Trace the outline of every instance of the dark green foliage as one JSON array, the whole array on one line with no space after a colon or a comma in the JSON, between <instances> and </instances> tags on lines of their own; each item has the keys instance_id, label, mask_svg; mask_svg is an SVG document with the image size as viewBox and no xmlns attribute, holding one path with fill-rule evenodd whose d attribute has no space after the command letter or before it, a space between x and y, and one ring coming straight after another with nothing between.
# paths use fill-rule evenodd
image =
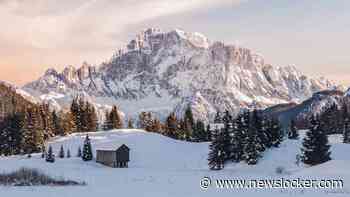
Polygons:
<instances>
[{"instance_id":1,"label":"dark green foliage","mask_svg":"<svg viewBox=\"0 0 350 197\"><path fill-rule=\"evenodd\" d=\"M276 119L271 119L269 122L269 131L271 135L271 143L272 147L279 147L280 144L283 140L283 131L278 120Z\"/></svg>"},{"instance_id":2,"label":"dark green foliage","mask_svg":"<svg viewBox=\"0 0 350 197\"><path fill-rule=\"evenodd\" d=\"M213 139L209 147L210 151L209 150L208 161L209 169L212 170L220 170L224 168L225 156L223 150L224 152L223 142L224 138L223 131L222 133L219 129L213 131L212 136Z\"/></svg>"},{"instance_id":3,"label":"dark green foliage","mask_svg":"<svg viewBox=\"0 0 350 197\"><path fill-rule=\"evenodd\" d=\"M21 151L22 134L21 130L23 126L24 120L24 115L21 113L17 113L8 116L4 119L4 123L0 129L0 155L2 154L6 156L10 155L19 154Z\"/></svg>"},{"instance_id":4,"label":"dark green foliage","mask_svg":"<svg viewBox=\"0 0 350 197\"><path fill-rule=\"evenodd\" d=\"M231 151L229 159L230 159L234 162L240 162L243 158L243 153L244 144L243 139L245 139L245 135L244 131L247 131L247 129L244 129L246 121L244 118L243 114L239 114L237 118L233 121L233 124L232 129L233 129L231 137Z\"/></svg>"},{"instance_id":5,"label":"dark green foliage","mask_svg":"<svg viewBox=\"0 0 350 197\"><path fill-rule=\"evenodd\" d=\"M292 120L290 124L289 132L288 134L288 138L291 139L295 140L299 138L299 135L298 130L296 126L296 124L294 120Z\"/></svg>"},{"instance_id":6,"label":"dark green foliage","mask_svg":"<svg viewBox=\"0 0 350 197\"><path fill-rule=\"evenodd\" d=\"M65 157L65 153L64 150L63 145L61 145L59 153L59 158L61 158L61 159Z\"/></svg>"},{"instance_id":7,"label":"dark green foliage","mask_svg":"<svg viewBox=\"0 0 350 197\"><path fill-rule=\"evenodd\" d=\"M188 141L190 141L192 134L193 136L194 125L195 127L195 122L193 116L192 110L190 106L189 105L186 109L184 116L184 127L183 129L186 133L187 134L185 138Z\"/></svg>"},{"instance_id":8,"label":"dark green foliage","mask_svg":"<svg viewBox=\"0 0 350 197\"><path fill-rule=\"evenodd\" d=\"M91 161L93 158L93 156L91 144L89 136L87 135L84 142L82 156L82 160L85 161Z\"/></svg>"},{"instance_id":9,"label":"dark green foliage","mask_svg":"<svg viewBox=\"0 0 350 197\"><path fill-rule=\"evenodd\" d=\"M104 126L104 130L120 129L123 128L123 122L121 117L118 111L117 106L113 106L111 111L110 112L106 112Z\"/></svg>"},{"instance_id":10,"label":"dark green foliage","mask_svg":"<svg viewBox=\"0 0 350 197\"><path fill-rule=\"evenodd\" d=\"M34 108L28 108L25 114L23 126L21 130L22 136L22 141L21 145L24 152L25 153L29 154L31 153L40 152L44 144L44 132L42 127L42 123L40 117L40 115L38 109Z\"/></svg>"},{"instance_id":11,"label":"dark green foliage","mask_svg":"<svg viewBox=\"0 0 350 197\"><path fill-rule=\"evenodd\" d=\"M315 165L323 163L328 161L332 159L330 156L331 152L329 151L330 147L328 143L328 138L321 125L320 118L317 116L312 116L310 123L309 130L306 134L306 138L304 138L302 150L303 155L302 156L302 161L306 164L311 165Z\"/></svg>"},{"instance_id":12,"label":"dark green foliage","mask_svg":"<svg viewBox=\"0 0 350 197\"><path fill-rule=\"evenodd\" d=\"M223 118L222 116L222 121L224 125L224 128L221 130L222 134L222 142L223 150L222 150L225 161L229 160L231 157L232 148L231 139L231 135L233 132L233 119L229 111L226 111L224 114Z\"/></svg>"},{"instance_id":13,"label":"dark green foliage","mask_svg":"<svg viewBox=\"0 0 350 197\"><path fill-rule=\"evenodd\" d=\"M207 132L206 129L205 125L202 121L198 120L195 125L194 128L193 132L193 136L192 136L194 141L197 142L204 142L208 140Z\"/></svg>"},{"instance_id":14,"label":"dark green foliage","mask_svg":"<svg viewBox=\"0 0 350 197\"><path fill-rule=\"evenodd\" d=\"M350 143L350 112L349 114L347 105L344 105L343 114L344 123L343 128L343 142L346 143Z\"/></svg>"},{"instance_id":15,"label":"dark green foliage","mask_svg":"<svg viewBox=\"0 0 350 197\"><path fill-rule=\"evenodd\" d=\"M52 148L50 145L47 153L46 156L46 162L53 163L55 162L55 154L54 156Z\"/></svg>"},{"instance_id":16,"label":"dark green foliage","mask_svg":"<svg viewBox=\"0 0 350 197\"><path fill-rule=\"evenodd\" d=\"M68 148L67 153L67 158L71 158L70 148L69 150Z\"/></svg>"},{"instance_id":17,"label":"dark green foliage","mask_svg":"<svg viewBox=\"0 0 350 197\"><path fill-rule=\"evenodd\" d=\"M176 118L175 113L171 113L167 118L166 120L165 127L165 134L169 137L176 139L180 138L179 137L179 123Z\"/></svg>"},{"instance_id":18,"label":"dark green foliage","mask_svg":"<svg viewBox=\"0 0 350 197\"><path fill-rule=\"evenodd\" d=\"M77 157L81 158L82 156L82 152L81 147L79 147L77 153Z\"/></svg>"},{"instance_id":19,"label":"dark green foliage","mask_svg":"<svg viewBox=\"0 0 350 197\"><path fill-rule=\"evenodd\" d=\"M254 165L258 163L259 158L261 157L260 153L261 148L261 144L259 142L258 136L256 130L250 130L247 135L245 141L244 149L243 150L244 154L243 156L246 163L250 165Z\"/></svg>"},{"instance_id":20,"label":"dark green foliage","mask_svg":"<svg viewBox=\"0 0 350 197\"><path fill-rule=\"evenodd\" d=\"M97 131L98 125L98 120L95 108L92 104L81 99L75 98L74 98L71 105L70 112L71 113L74 124L74 129L78 132L92 132Z\"/></svg>"}]
</instances>

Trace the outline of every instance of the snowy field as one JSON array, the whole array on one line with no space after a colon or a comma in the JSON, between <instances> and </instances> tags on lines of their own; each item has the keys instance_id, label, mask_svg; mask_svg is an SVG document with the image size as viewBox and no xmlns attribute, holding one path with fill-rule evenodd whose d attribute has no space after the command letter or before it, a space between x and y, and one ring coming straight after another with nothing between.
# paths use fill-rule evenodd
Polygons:
<instances>
[{"instance_id":1,"label":"snowy field","mask_svg":"<svg viewBox=\"0 0 350 197\"><path fill-rule=\"evenodd\" d=\"M128 169L113 169L93 162L84 162L79 158L74 157L78 148L83 142L86 134L75 134L67 137L57 138L50 142L57 156L59 148L63 143L65 149L70 148L73 158L57 159L55 163L48 163L41 159L40 154L34 156L30 159L18 156L6 158L0 158L0 171L9 172L22 167L38 168L52 176L87 182L87 186L71 187L0 187L0 197L76 197L80 196L89 197L110 197L114 196L139 197L143 196L162 197L170 196L183 197L228 196L250 197L255 196L303 196L307 197L334 196L350 196L350 145L342 144L340 136L331 136L330 141L332 145L332 156L333 160L322 165L314 167L296 166L296 154L300 153L301 140L297 141L285 140L278 149L270 149L256 166L249 166L243 163L227 165L223 171L209 171L207 165L208 143L191 143L173 140L163 136L134 129L136 130L117 130L106 132L90 133L93 149L110 148L115 148L124 143L131 148L131 161ZM199 182L204 177L209 177L213 180L220 178L231 179L277 179L281 178L326 179L343 179L345 188L336 190L314 189L218 189L213 185L207 190L201 190ZM275 172L279 166L285 169L281 175Z\"/></svg>"}]
</instances>

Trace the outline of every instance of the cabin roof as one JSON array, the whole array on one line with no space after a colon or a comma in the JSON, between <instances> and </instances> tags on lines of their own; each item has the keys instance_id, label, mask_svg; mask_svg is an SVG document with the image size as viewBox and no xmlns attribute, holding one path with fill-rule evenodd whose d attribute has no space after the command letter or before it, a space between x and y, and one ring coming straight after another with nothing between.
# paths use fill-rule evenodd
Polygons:
<instances>
[{"instance_id":1,"label":"cabin roof","mask_svg":"<svg viewBox=\"0 0 350 197\"><path fill-rule=\"evenodd\" d=\"M126 149L126 150L130 150L130 149L127 145L123 144L122 145L112 146L113 147L103 148L97 149L97 151L102 151L111 152L115 152L119 150Z\"/></svg>"}]
</instances>

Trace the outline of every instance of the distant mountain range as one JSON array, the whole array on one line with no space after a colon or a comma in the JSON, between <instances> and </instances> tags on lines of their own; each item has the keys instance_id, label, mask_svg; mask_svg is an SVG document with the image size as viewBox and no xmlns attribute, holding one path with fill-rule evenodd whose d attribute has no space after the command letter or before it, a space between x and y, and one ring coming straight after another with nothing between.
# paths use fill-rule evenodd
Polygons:
<instances>
[{"instance_id":1,"label":"distant mountain range","mask_svg":"<svg viewBox=\"0 0 350 197\"><path fill-rule=\"evenodd\" d=\"M212 42L200 33L192 33L176 30L165 32L158 29L147 29L139 34L124 48L118 50L110 60L97 67L84 63L79 69L69 65L61 72L51 69L47 70L44 75L37 80L27 84L22 88L39 100L51 103L56 108L66 107L75 96L81 96L103 107L115 104L128 116L135 116L142 111L151 111L163 117L174 111L180 116L187 106L191 106L195 117L206 120L212 116L216 110L229 110L236 113L242 108L261 108L283 103L288 103L292 102L299 103L311 97L315 92L332 89L340 89L335 84L324 78L312 78L305 75L292 66L279 67L268 64L262 56L244 47L218 42Z\"/></svg>"}]
</instances>

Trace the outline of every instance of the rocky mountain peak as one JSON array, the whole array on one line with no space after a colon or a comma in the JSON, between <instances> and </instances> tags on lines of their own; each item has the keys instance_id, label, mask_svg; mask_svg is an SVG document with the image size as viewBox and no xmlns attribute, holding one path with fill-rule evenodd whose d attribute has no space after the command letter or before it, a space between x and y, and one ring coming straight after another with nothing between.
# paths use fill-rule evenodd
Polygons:
<instances>
[{"instance_id":1,"label":"rocky mountain peak","mask_svg":"<svg viewBox=\"0 0 350 197\"><path fill-rule=\"evenodd\" d=\"M325 79L310 78L299 71L293 66L282 67L267 64L262 55L241 46L209 41L205 36L199 33L193 33L177 30L166 32L154 28L150 28L143 31L130 41L126 48L118 50L111 60L103 64L98 68L85 63L78 69L68 65L58 77L53 71L51 79L46 77L25 85L25 89L43 94L50 92L57 92L63 94L68 100L78 94L87 95L93 102L104 104L118 104L128 117L143 111L161 112L164 116L175 110L180 111L185 106L190 105L199 117L206 117L215 110L229 110L237 113L240 109L252 106L259 107L264 107L293 101L300 102L311 96L315 92L333 87L333 83Z\"/></svg>"}]
</instances>

